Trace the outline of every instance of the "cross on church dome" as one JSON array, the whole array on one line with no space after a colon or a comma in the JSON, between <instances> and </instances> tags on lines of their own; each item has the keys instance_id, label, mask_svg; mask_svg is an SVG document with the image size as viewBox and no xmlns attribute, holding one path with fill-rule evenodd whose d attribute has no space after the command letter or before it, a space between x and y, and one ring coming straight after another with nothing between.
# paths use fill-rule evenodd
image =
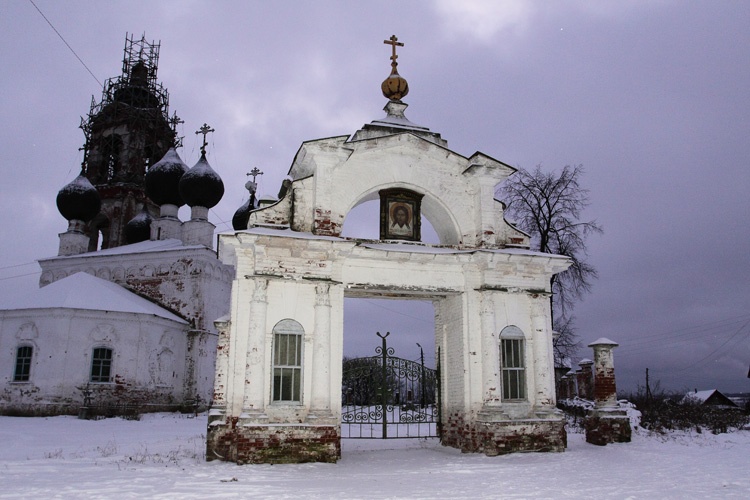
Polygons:
<instances>
[{"instance_id":1,"label":"cross on church dome","mask_svg":"<svg viewBox=\"0 0 750 500\"><path fill-rule=\"evenodd\" d=\"M245 175L250 176L254 177L253 178L252 182L256 183L256 178L258 175L262 175L265 173L261 171L256 167L254 167L250 172Z\"/></svg>"},{"instance_id":2,"label":"cross on church dome","mask_svg":"<svg viewBox=\"0 0 750 500\"><path fill-rule=\"evenodd\" d=\"M398 42L398 38L393 34L388 40L384 40L384 44L392 45L391 66L391 74L381 83L381 89L385 97L392 101L399 101L408 94L409 89L407 81L397 73L397 61L396 46L404 46L404 42Z\"/></svg>"},{"instance_id":3,"label":"cross on church dome","mask_svg":"<svg viewBox=\"0 0 750 500\"><path fill-rule=\"evenodd\" d=\"M215 129L212 128L205 123L199 130L195 132L196 135L203 134L203 143L200 149L202 154L205 155L206 153L207 140L206 137L208 133L215 132Z\"/></svg>"},{"instance_id":4,"label":"cross on church dome","mask_svg":"<svg viewBox=\"0 0 750 500\"><path fill-rule=\"evenodd\" d=\"M178 125L184 123L184 120L177 116L175 111L173 115L168 121L170 124L174 136L173 143L173 147L182 147L182 137L178 137L178 133L177 129Z\"/></svg>"},{"instance_id":5,"label":"cross on church dome","mask_svg":"<svg viewBox=\"0 0 750 500\"><path fill-rule=\"evenodd\" d=\"M391 64L394 69L398 64L396 60L398 57L396 53L396 46L404 46L404 42L398 42L397 36L392 35L389 40L385 40L383 44L388 44L392 46Z\"/></svg>"}]
</instances>

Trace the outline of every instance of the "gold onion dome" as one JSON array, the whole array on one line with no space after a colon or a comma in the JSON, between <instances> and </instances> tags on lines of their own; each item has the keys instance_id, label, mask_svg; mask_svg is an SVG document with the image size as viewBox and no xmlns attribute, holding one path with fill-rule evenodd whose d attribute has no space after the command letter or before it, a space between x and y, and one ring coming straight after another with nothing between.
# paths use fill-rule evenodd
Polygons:
<instances>
[{"instance_id":1,"label":"gold onion dome","mask_svg":"<svg viewBox=\"0 0 750 500\"><path fill-rule=\"evenodd\" d=\"M384 43L392 46L391 67L391 75L382 82L381 87L384 96L390 100L399 101L408 94L409 89L407 81L397 73L397 68L398 64L396 60L398 57L396 54L396 47L405 45L401 42L398 42L397 36L392 35L389 40L385 40Z\"/></svg>"},{"instance_id":2,"label":"gold onion dome","mask_svg":"<svg viewBox=\"0 0 750 500\"><path fill-rule=\"evenodd\" d=\"M400 100L407 95L409 90L407 81L397 73L395 67L394 68L390 76L383 81L381 87L384 96L390 100Z\"/></svg>"}]
</instances>

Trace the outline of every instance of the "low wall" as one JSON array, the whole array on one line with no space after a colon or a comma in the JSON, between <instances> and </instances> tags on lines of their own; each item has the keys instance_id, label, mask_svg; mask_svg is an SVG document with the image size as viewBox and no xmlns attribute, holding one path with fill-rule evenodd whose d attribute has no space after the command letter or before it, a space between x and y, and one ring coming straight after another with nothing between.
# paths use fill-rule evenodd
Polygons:
<instances>
[{"instance_id":1,"label":"low wall","mask_svg":"<svg viewBox=\"0 0 750 500\"><path fill-rule=\"evenodd\" d=\"M277 424L245 426L238 423L238 419L233 419L228 422L208 420L206 457L207 461L218 460L234 462L238 464L263 463L279 464L286 463L324 462L334 463L341 457L340 426L321 426L297 424Z\"/></svg>"},{"instance_id":2,"label":"low wall","mask_svg":"<svg viewBox=\"0 0 750 500\"><path fill-rule=\"evenodd\" d=\"M530 419L489 421L485 422L474 419L467 419L462 412L455 412L447 416L443 429L442 444L459 449L463 452L479 452L491 456L519 452L563 452L567 445L567 438L564 419Z\"/></svg>"}]
</instances>

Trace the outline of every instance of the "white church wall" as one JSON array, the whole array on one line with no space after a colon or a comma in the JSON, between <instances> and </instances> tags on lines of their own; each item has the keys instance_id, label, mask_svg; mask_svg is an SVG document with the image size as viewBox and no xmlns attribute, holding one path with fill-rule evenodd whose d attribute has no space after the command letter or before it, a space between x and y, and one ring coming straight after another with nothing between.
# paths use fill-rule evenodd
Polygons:
<instances>
[{"instance_id":1,"label":"white church wall","mask_svg":"<svg viewBox=\"0 0 750 500\"><path fill-rule=\"evenodd\" d=\"M198 397L197 406L204 407L212 401L214 389L215 367L218 336L218 332L208 331L203 330L199 331L191 330L188 334L188 347L185 358L188 368L185 383L184 397L186 401Z\"/></svg>"},{"instance_id":2,"label":"white church wall","mask_svg":"<svg viewBox=\"0 0 750 500\"><path fill-rule=\"evenodd\" d=\"M0 366L8 367L0 375L0 412L22 414L76 414L84 402L84 389L91 390L92 405L129 405L143 409L154 408L175 409L184 401L187 345L186 326L166 319L137 314L67 309L0 311ZM112 349L111 373L109 382L91 382L92 354L95 348ZM33 351L29 381L13 381L18 345L33 345Z\"/></svg>"},{"instance_id":3,"label":"white church wall","mask_svg":"<svg viewBox=\"0 0 750 500\"><path fill-rule=\"evenodd\" d=\"M214 251L204 247L183 247L178 241L169 250L160 250L160 245L170 245L168 240L135 244L151 249L147 251L129 250L127 246L105 251L66 257L59 257L39 260L41 268L40 287L82 271L112 281L149 297L161 305L194 322L194 328L215 332L213 321L228 313L231 282L235 271L219 261Z\"/></svg>"}]
</instances>

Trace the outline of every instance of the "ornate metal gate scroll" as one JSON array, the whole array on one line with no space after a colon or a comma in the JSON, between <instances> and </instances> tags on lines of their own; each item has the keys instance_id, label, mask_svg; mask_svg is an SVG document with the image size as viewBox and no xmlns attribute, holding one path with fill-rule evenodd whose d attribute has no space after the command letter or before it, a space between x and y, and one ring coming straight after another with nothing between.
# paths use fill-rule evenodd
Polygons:
<instances>
[{"instance_id":1,"label":"ornate metal gate scroll","mask_svg":"<svg viewBox=\"0 0 750 500\"><path fill-rule=\"evenodd\" d=\"M349 359L344 360L342 387L342 421L341 428L342 438L374 439L401 438L440 437L440 403L439 350L437 370L425 367L423 354L419 362L395 357L394 348L388 348L386 339L390 333L383 335L377 332L383 344L375 349L377 356Z\"/></svg>"}]
</instances>

